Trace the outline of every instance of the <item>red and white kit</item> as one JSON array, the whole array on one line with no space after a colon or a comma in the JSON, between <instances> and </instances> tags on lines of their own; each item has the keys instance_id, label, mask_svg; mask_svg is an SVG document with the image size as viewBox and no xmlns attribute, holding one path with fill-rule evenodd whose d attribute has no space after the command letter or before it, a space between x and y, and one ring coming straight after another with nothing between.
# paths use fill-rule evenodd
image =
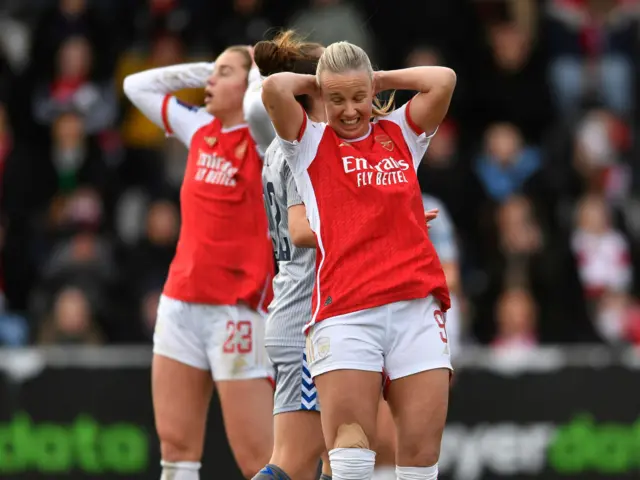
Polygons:
<instances>
[{"instance_id":1,"label":"red and white kit","mask_svg":"<svg viewBox=\"0 0 640 480\"><path fill-rule=\"evenodd\" d=\"M297 142L280 141L306 207L309 222L317 237L317 269L313 303L313 315L306 327L308 333L307 348L313 376L336 369L384 370L393 379L436 368L451 368L444 313L449 307L449 295L443 271L434 248L429 239L416 171L432 137L419 130L409 117L408 104L372 123L368 134L358 139L342 140L327 124L311 122L306 115Z\"/></svg>"},{"instance_id":2,"label":"red and white kit","mask_svg":"<svg viewBox=\"0 0 640 480\"><path fill-rule=\"evenodd\" d=\"M271 281L275 272L262 193L261 177L262 161L246 124L227 129L204 109L184 104L168 93L184 88L203 87L212 70L212 64L201 63L175 66L147 71L128 78L124 89L133 102L153 121L164 128L168 135L174 135L189 149L187 165L181 191L181 229L175 257L171 265L159 307L154 343L154 352L200 369L211 369L216 380L270 377L271 371L264 349L264 318L261 313L272 298Z\"/></svg>"}]
</instances>

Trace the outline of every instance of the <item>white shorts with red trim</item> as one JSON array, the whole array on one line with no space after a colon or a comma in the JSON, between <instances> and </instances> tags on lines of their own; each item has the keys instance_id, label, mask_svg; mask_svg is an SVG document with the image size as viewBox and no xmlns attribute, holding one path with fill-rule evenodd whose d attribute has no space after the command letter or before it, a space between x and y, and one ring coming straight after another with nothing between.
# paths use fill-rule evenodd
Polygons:
<instances>
[{"instance_id":1,"label":"white shorts with red trim","mask_svg":"<svg viewBox=\"0 0 640 480\"><path fill-rule=\"evenodd\" d=\"M274 374L264 346L264 334L266 319L264 315L244 305L209 305L189 303L164 296L160 299L154 336L154 354L162 355L198 369L211 370L213 379L217 381L262 378L273 380Z\"/></svg>"},{"instance_id":2,"label":"white shorts with red trim","mask_svg":"<svg viewBox=\"0 0 640 480\"><path fill-rule=\"evenodd\" d=\"M432 297L421 299L399 302L325 319L311 327L307 339L307 358L311 374L314 377L330 371L348 369L381 372L391 381L421 372L442 368L452 370L450 348L446 332L446 316L440 309L439 303Z\"/></svg>"}]
</instances>

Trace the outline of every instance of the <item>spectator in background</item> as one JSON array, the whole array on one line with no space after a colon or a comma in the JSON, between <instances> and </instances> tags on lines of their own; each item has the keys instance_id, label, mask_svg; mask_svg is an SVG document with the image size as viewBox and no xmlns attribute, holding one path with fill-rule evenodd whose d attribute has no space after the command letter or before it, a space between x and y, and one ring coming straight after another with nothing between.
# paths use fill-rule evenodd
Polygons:
<instances>
[{"instance_id":1,"label":"spectator in background","mask_svg":"<svg viewBox=\"0 0 640 480\"><path fill-rule=\"evenodd\" d=\"M549 94L544 74L544 59L541 51L525 29L509 21L491 25L486 29L490 50L489 59L480 57L481 61L470 73L473 77L470 87L472 107L469 112L470 122L475 125L474 131L479 133L487 128L489 124L496 122L510 122L523 133L526 143L538 143L542 140L543 134L551 119L551 112Z\"/></svg>"},{"instance_id":2,"label":"spectator in background","mask_svg":"<svg viewBox=\"0 0 640 480\"><path fill-rule=\"evenodd\" d=\"M600 299L604 293L608 291L625 293L629 291L633 279L628 244L624 236L612 226L610 214L603 198L593 194L588 194L579 202L576 214L575 228L571 240L573 252L577 259L580 278L587 298L596 301Z\"/></svg>"},{"instance_id":3,"label":"spectator in background","mask_svg":"<svg viewBox=\"0 0 640 480\"><path fill-rule=\"evenodd\" d=\"M96 143L87 137L86 125L80 115L74 112L62 113L55 119L52 126L52 143L50 155L50 164L53 168L52 177L55 176L57 189L57 193L64 195L72 192L79 186L85 186L89 185L96 188L102 194L106 193L106 186L109 175L108 169L104 162L101 151Z\"/></svg>"},{"instance_id":4,"label":"spectator in background","mask_svg":"<svg viewBox=\"0 0 640 480\"><path fill-rule=\"evenodd\" d=\"M501 350L520 349L529 349L535 347L538 343L537 333L538 311L535 301L528 290L517 287L505 289L498 299L496 320L497 332L492 344L493 347Z\"/></svg>"},{"instance_id":5,"label":"spectator in background","mask_svg":"<svg viewBox=\"0 0 640 480\"><path fill-rule=\"evenodd\" d=\"M55 297L52 310L43 322L38 335L38 343L42 345L95 344L103 344L103 337L98 327L94 321L89 299L82 289L74 287L68 287L61 290Z\"/></svg>"},{"instance_id":6,"label":"spectator in background","mask_svg":"<svg viewBox=\"0 0 640 480\"><path fill-rule=\"evenodd\" d=\"M308 41L318 43L322 45L328 45L340 41L347 41L359 46L365 50L374 63L376 58L373 39L367 28L366 22L359 10L346 0L311 0L310 8L305 8L294 15L290 27L306 37Z\"/></svg>"},{"instance_id":7,"label":"spectator in background","mask_svg":"<svg viewBox=\"0 0 640 480\"><path fill-rule=\"evenodd\" d=\"M174 255L179 232L179 214L177 206L169 201L161 199L155 201L149 206L146 217L146 229L144 237L128 252L126 261L127 267L126 279L129 285L128 290L134 294L136 304L140 303L148 292L157 286L161 288Z\"/></svg>"},{"instance_id":8,"label":"spectator in background","mask_svg":"<svg viewBox=\"0 0 640 480\"><path fill-rule=\"evenodd\" d=\"M476 160L476 173L487 194L493 201L501 203L512 195L529 191L537 194L536 189L542 164L540 151L536 148L525 145L520 132L515 125L507 123L498 123L490 126L485 133L484 152Z\"/></svg>"},{"instance_id":9,"label":"spectator in background","mask_svg":"<svg viewBox=\"0 0 640 480\"><path fill-rule=\"evenodd\" d=\"M254 45L259 41L264 39L266 34L272 27L270 21L263 11L263 0L233 0L232 5L232 14L226 17L219 27L214 30L215 34L212 44L215 48L215 52L219 52L230 45Z\"/></svg>"},{"instance_id":10,"label":"spectator in background","mask_svg":"<svg viewBox=\"0 0 640 480\"><path fill-rule=\"evenodd\" d=\"M63 287L69 285L82 285L84 294L90 298L93 312L102 321L118 322L118 318L111 318L110 314L116 300L113 295L118 276L113 248L107 237L98 233L103 221L101 198L95 190L88 188L79 188L69 195L59 198L50 212L50 229L46 238L48 245L41 246L38 276L39 280L31 298L31 310L37 317L41 317L52 297Z\"/></svg>"},{"instance_id":11,"label":"spectator in background","mask_svg":"<svg viewBox=\"0 0 640 480\"><path fill-rule=\"evenodd\" d=\"M634 68L632 62L638 27L637 21L638 3L632 0L553 0L548 2L549 40L552 56L549 70L554 102L558 110L565 115L574 115L589 97L596 99L620 115L629 116L634 103Z\"/></svg>"},{"instance_id":12,"label":"spectator in background","mask_svg":"<svg viewBox=\"0 0 640 480\"><path fill-rule=\"evenodd\" d=\"M484 254L485 261L483 270L488 274L486 287L476 299L477 313L474 326L477 337L486 339L494 327L486 324L486 318L492 318L499 296L505 287L518 287L529 291L538 307L540 322L539 332L543 341L580 341L593 339L593 332L588 327L588 319L573 257L563 237L543 229L528 198L521 196L513 196L506 200L496 212L497 237Z\"/></svg>"},{"instance_id":13,"label":"spectator in background","mask_svg":"<svg viewBox=\"0 0 640 480\"><path fill-rule=\"evenodd\" d=\"M48 7L41 12L39 21L33 30L32 47L30 56L32 73L35 78L48 77L55 68L54 60L61 47L70 37L81 37L87 39L92 49L99 52L98 63L94 65L97 73L102 77L109 74L113 66L113 45L117 43L114 36L118 29L110 29L105 16L101 16L98 12L91 7L91 3L86 0L58 0L57 2L49 1Z\"/></svg>"},{"instance_id":14,"label":"spectator in background","mask_svg":"<svg viewBox=\"0 0 640 480\"><path fill-rule=\"evenodd\" d=\"M573 167L580 178L582 186L581 190L602 194L611 204L618 204L627 198L631 185L631 173L629 165L625 163L625 154L630 148L630 132L626 124L610 112L605 110L594 110L585 114L578 124L575 136L575 143Z\"/></svg>"},{"instance_id":15,"label":"spectator in background","mask_svg":"<svg viewBox=\"0 0 640 480\"><path fill-rule=\"evenodd\" d=\"M85 130L90 133L99 132L111 126L116 119L117 109L116 99L112 85L97 82L91 78L93 55L90 44L85 37L76 36L66 39L61 45L57 53L57 58L55 74L51 80L38 86L32 96L33 113L36 120L43 125L50 125L57 116L66 111L73 110L83 115Z\"/></svg>"},{"instance_id":16,"label":"spectator in background","mask_svg":"<svg viewBox=\"0 0 640 480\"><path fill-rule=\"evenodd\" d=\"M627 343L633 343L640 346L640 302L629 294L622 291L609 290L604 292L597 302L594 313L593 318L596 330L600 337L608 343L614 345L619 345Z\"/></svg>"}]
</instances>

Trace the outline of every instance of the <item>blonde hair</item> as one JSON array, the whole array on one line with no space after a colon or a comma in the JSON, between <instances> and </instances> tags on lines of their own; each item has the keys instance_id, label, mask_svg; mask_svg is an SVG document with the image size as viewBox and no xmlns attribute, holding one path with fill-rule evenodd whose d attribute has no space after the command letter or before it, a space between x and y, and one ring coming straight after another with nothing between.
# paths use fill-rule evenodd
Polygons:
<instances>
[{"instance_id":1,"label":"blonde hair","mask_svg":"<svg viewBox=\"0 0 640 480\"><path fill-rule=\"evenodd\" d=\"M316 72L316 76L319 82L320 75L325 71L338 74L350 71L366 71L372 82L373 80L374 72L369 58L365 51L360 47L345 41L342 41L331 44L325 49L318 62ZM393 92L390 97L384 104L375 96L373 100L373 108L372 113L373 117L379 117L387 115L394 109L394 104L395 92Z\"/></svg>"}]
</instances>

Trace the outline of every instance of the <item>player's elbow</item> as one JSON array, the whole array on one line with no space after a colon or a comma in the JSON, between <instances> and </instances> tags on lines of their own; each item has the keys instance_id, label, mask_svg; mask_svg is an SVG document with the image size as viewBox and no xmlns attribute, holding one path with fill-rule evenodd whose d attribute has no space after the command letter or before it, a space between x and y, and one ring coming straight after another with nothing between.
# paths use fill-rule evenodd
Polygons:
<instances>
[{"instance_id":1,"label":"player's elbow","mask_svg":"<svg viewBox=\"0 0 640 480\"><path fill-rule=\"evenodd\" d=\"M441 67L440 74L440 79L439 86L445 91L449 94L454 91L457 81L457 76L454 70L446 67Z\"/></svg>"},{"instance_id":2,"label":"player's elbow","mask_svg":"<svg viewBox=\"0 0 640 480\"><path fill-rule=\"evenodd\" d=\"M276 98L281 90L281 88L278 84L277 79L272 78L275 76L271 76L264 79L262 86L262 100L264 105L267 106L269 102Z\"/></svg>"},{"instance_id":3,"label":"player's elbow","mask_svg":"<svg viewBox=\"0 0 640 480\"><path fill-rule=\"evenodd\" d=\"M126 96L130 99L136 96L136 92L139 90L137 74L133 74L126 77L123 82L123 90Z\"/></svg>"},{"instance_id":4,"label":"player's elbow","mask_svg":"<svg viewBox=\"0 0 640 480\"><path fill-rule=\"evenodd\" d=\"M447 67L424 67L424 74L422 84L420 91L424 92L428 92L432 94L439 94L450 95L455 88L457 81L457 76L454 70Z\"/></svg>"}]
</instances>

